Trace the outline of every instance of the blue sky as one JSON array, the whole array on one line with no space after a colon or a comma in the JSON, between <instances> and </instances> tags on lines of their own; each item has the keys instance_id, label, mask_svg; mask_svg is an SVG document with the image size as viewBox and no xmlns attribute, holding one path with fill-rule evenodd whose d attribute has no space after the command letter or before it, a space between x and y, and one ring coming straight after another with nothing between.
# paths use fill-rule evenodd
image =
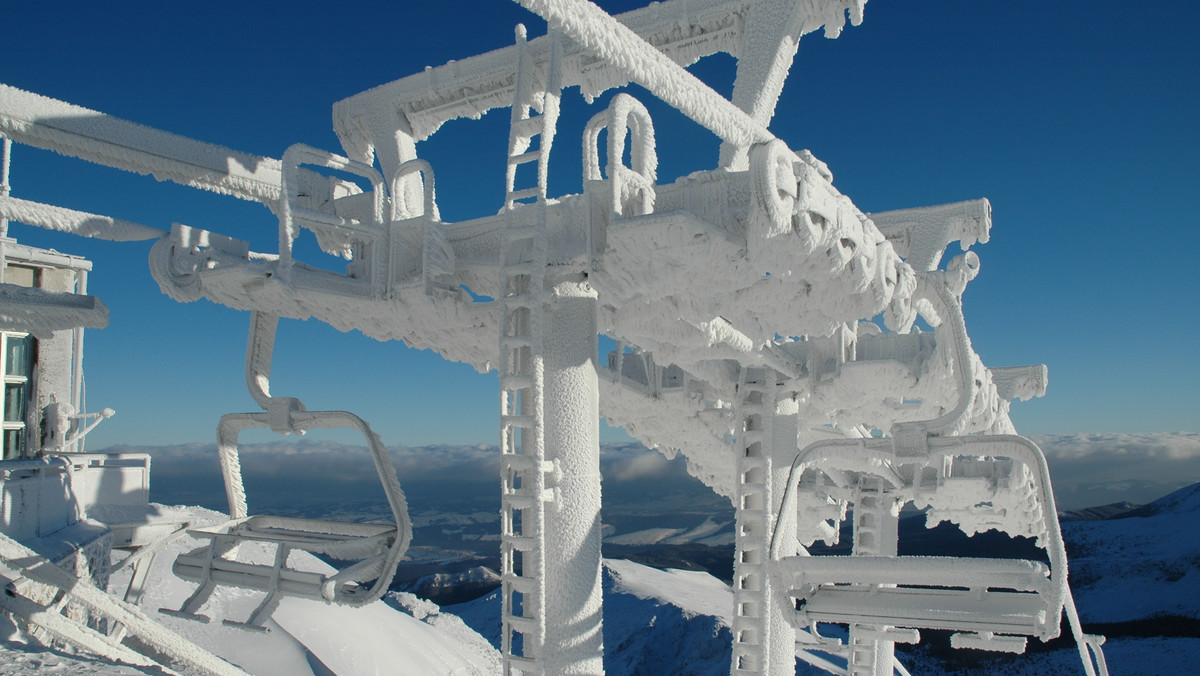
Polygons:
<instances>
[{"instance_id":1,"label":"blue sky","mask_svg":"<svg viewBox=\"0 0 1200 676\"><path fill-rule=\"evenodd\" d=\"M977 247L983 270L964 296L968 327L976 349L988 365L1049 364L1048 397L1014 406L1014 421L1025 434L1200 431L1200 363L1194 343L1200 332L1200 217L1200 8L1182 0L1158 2L1138 13L1125 3L1006 1L1002 2L871 0L862 27L849 27L837 41L811 34L802 43L771 129L794 148L809 148L832 168L837 186L867 212L987 196L995 209L991 243ZM275 158L296 141L339 152L329 116L334 101L419 70L510 44L514 23L525 22L536 37L546 29L538 18L506 0L448 0L436 3L357 3L355 16L338 15L327 3L80 3L69 11L41 3L9 3L0 53L0 81L172 132ZM111 308L111 326L87 336L88 401L119 412L95 431L88 445L210 442L221 413L254 409L241 377L248 315L202 301L180 306L161 294L145 266L149 245L94 242L13 226L18 241L86 255L95 261L91 290ZM390 445L495 443L497 380L434 355L305 322L284 321L275 360L273 392L301 397L312 408L351 409L370 421ZM12 194L167 228L175 221L248 239L257 250L272 250L277 222L264 207L89 165L18 145L13 159ZM493 113L478 121L455 121L418 148L438 173L438 202L445 220L460 220L495 212L502 202L506 113ZM662 180L716 165L716 140L638 91L656 118ZM578 191L577 130L563 125L552 163L551 193ZM717 57L699 70L720 91L730 91L733 60ZM587 108L575 92L564 97L580 120ZM643 2L606 2L610 12L640 6Z\"/></svg>"}]
</instances>

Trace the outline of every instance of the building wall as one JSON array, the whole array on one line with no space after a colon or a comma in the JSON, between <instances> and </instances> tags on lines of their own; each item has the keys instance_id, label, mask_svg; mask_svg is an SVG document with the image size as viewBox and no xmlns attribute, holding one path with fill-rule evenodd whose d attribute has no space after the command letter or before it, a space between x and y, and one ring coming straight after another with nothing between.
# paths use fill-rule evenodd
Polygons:
<instances>
[{"instance_id":1,"label":"building wall","mask_svg":"<svg viewBox=\"0 0 1200 676\"><path fill-rule=\"evenodd\" d=\"M24 440L18 457L6 447L0 467L0 532L19 541L79 577L89 577L103 588L107 581L113 533L104 524L86 517L88 505L112 500L118 506L146 506L149 458L49 454L37 457L42 448L44 408L52 402L70 405L77 413L81 403L76 398L83 330L71 328L49 332L26 325L34 333L28 369L10 368L9 341L24 341L27 335L17 319L8 325L0 325L0 374L5 377L4 389L20 385L24 376ZM92 265L85 259L17 244L13 239L0 237L0 273L4 284L68 293L86 293L86 274ZM11 431L14 421L8 419L9 402L5 401L6 431ZM80 451L80 443L62 450ZM32 305L35 317L40 306ZM10 444L6 433L3 444Z\"/></svg>"},{"instance_id":2,"label":"building wall","mask_svg":"<svg viewBox=\"0 0 1200 676\"><path fill-rule=\"evenodd\" d=\"M43 431L43 411L46 405L54 401L71 405L78 411L81 402L75 401L76 353L81 351L82 330L68 330L57 331L35 339L35 363L26 393L24 446L22 457L34 457L41 450ZM3 244L4 261L3 283L69 293L84 292L86 274L92 265L86 259L19 245L7 239ZM5 448L5 458L13 457L12 450ZM76 445L71 451L83 450ZM1 362L6 355L0 355Z\"/></svg>"}]
</instances>

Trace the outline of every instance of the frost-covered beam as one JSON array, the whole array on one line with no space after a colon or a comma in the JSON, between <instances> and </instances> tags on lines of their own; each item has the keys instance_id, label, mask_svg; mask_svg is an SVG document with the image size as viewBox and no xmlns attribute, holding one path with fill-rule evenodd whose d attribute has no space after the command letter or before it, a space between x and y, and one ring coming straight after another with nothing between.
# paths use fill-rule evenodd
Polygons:
<instances>
[{"instance_id":1,"label":"frost-covered beam","mask_svg":"<svg viewBox=\"0 0 1200 676\"><path fill-rule=\"evenodd\" d=\"M167 234L166 231L133 222L12 197L0 196L0 218L16 221L24 224L77 235L115 241L139 241L157 239Z\"/></svg>"},{"instance_id":2,"label":"frost-covered beam","mask_svg":"<svg viewBox=\"0 0 1200 676\"><path fill-rule=\"evenodd\" d=\"M588 51L604 59L630 78L725 141L736 145L747 146L775 139L764 126L712 89L630 29L587 0L515 0L528 9L537 13Z\"/></svg>"},{"instance_id":3,"label":"frost-covered beam","mask_svg":"<svg viewBox=\"0 0 1200 676\"><path fill-rule=\"evenodd\" d=\"M513 98L515 47L508 47L448 63L362 92L337 103L334 108L335 127L343 141L354 134L354 126L391 126L391 132L398 127L415 140L424 140L448 120L459 118L477 118L489 110L511 106ZM748 0L690 0L686 4L675 2L658 3L619 15L620 21L680 65L688 65L703 57L720 52L737 53L741 40L742 22L738 19ZM572 42L564 43L562 87L580 86L585 97L593 98L608 89L628 84L629 80L603 61ZM543 75L549 62L550 43L547 35L529 41L526 45L536 72ZM391 142L380 131L370 130L375 143Z\"/></svg>"},{"instance_id":4,"label":"frost-covered beam","mask_svg":"<svg viewBox=\"0 0 1200 676\"><path fill-rule=\"evenodd\" d=\"M1019 400L1026 401L1036 397L1041 397L1045 395L1048 383L1048 370L1046 365L1034 365L1015 367L999 367L989 369L999 397L1007 401Z\"/></svg>"},{"instance_id":5,"label":"frost-covered beam","mask_svg":"<svg viewBox=\"0 0 1200 676\"><path fill-rule=\"evenodd\" d=\"M92 162L241 198L270 204L278 201L280 193L280 161L241 152L152 128L58 100L0 84L0 133L16 142L53 151Z\"/></svg>"},{"instance_id":6,"label":"frost-covered beam","mask_svg":"<svg viewBox=\"0 0 1200 676\"><path fill-rule=\"evenodd\" d=\"M446 359L470 364L483 373L498 363L498 317L493 303L472 303L466 291L452 290L429 296L419 279L393 286L391 297L379 299L361 280L306 266L293 267L286 282L278 272L278 255L250 253L248 243L176 223L171 237L160 239L150 251L150 271L164 293L182 304L203 298L239 310L259 310L287 318L303 320L314 318L341 331L357 330L378 341L400 340L417 349L434 349Z\"/></svg>"},{"instance_id":7,"label":"frost-covered beam","mask_svg":"<svg viewBox=\"0 0 1200 676\"><path fill-rule=\"evenodd\" d=\"M739 53L732 102L763 127L769 125L802 36L824 26L826 37L836 38L844 26L847 9L854 26L861 23L866 0L810 0L804 3L793 0L751 0L745 15L745 33ZM744 168L748 147L726 143L721 147L721 167Z\"/></svg>"},{"instance_id":8,"label":"frost-covered beam","mask_svg":"<svg viewBox=\"0 0 1200 676\"><path fill-rule=\"evenodd\" d=\"M40 338L48 338L52 332L80 327L89 328L105 328L109 323L108 309L97 297L27 287L0 282L0 329L28 332Z\"/></svg>"},{"instance_id":9,"label":"frost-covered beam","mask_svg":"<svg viewBox=\"0 0 1200 676\"><path fill-rule=\"evenodd\" d=\"M937 268L945 249L949 243L959 241L964 251L977 242L988 243L992 222L990 202L985 198L931 206L873 213L868 215L898 253L917 271L928 271Z\"/></svg>"}]
</instances>

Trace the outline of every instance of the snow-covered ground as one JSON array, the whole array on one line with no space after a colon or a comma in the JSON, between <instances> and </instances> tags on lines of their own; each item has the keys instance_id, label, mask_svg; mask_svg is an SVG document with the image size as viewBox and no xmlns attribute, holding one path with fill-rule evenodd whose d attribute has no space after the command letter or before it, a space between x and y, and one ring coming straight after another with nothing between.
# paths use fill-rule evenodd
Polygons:
<instances>
[{"instance_id":1,"label":"snow-covered ground","mask_svg":"<svg viewBox=\"0 0 1200 676\"><path fill-rule=\"evenodd\" d=\"M177 608L194 587L169 572L176 554L196 544L184 540L157 558L141 606L171 629L256 675L499 674L501 658L492 645L499 640L499 593L445 609L406 593L389 593L384 600L356 610L297 599L286 599L274 616L271 633L259 634L221 625L219 618L245 619L259 599L259 594L222 588L202 611L215 621L202 624L155 613L158 607ZM1116 519L1064 522L1064 535L1073 554L1071 579L1085 628L1110 634L1105 649L1111 673L1123 676L1200 673L1200 487L1198 483ZM654 569L624 560L606 560L604 569L606 673L611 674L726 674L729 668L732 595L728 585L703 572ZM930 643L901 651L903 661L913 674L1002 673L1018 676L1083 673L1074 646L1067 640L1048 649L1034 641L1026 655L1001 657L965 651L946 653ZM0 676L38 673L117 675L152 673L27 642L13 624L0 622ZM325 563L298 555L292 565L318 571ZM109 590L119 596L128 580L128 572L114 576ZM216 522L221 515L195 507L192 512L203 521ZM798 674L823 673L801 663Z\"/></svg>"},{"instance_id":2,"label":"snow-covered ground","mask_svg":"<svg viewBox=\"0 0 1200 676\"><path fill-rule=\"evenodd\" d=\"M605 559L603 575L605 668L607 674L686 674L700 676L721 676L728 673L731 653L730 623L733 604L732 591L728 585L703 572L671 570L663 571L627 561ZM459 615L470 626L496 644L500 638L500 593L494 592L475 601L448 607L444 611Z\"/></svg>"},{"instance_id":3,"label":"snow-covered ground","mask_svg":"<svg viewBox=\"0 0 1200 676\"><path fill-rule=\"evenodd\" d=\"M1124 518L1070 523L1067 528L1071 557L1071 577L1080 613L1094 622L1111 623L1128 622L1156 616L1180 616L1200 620L1200 484L1194 484L1134 511Z\"/></svg>"},{"instance_id":4,"label":"snow-covered ground","mask_svg":"<svg viewBox=\"0 0 1200 676\"><path fill-rule=\"evenodd\" d=\"M437 606L410 594L391 592L382 600L357 609L294 598L285 598L269 623L269 633L253 632L221 624L222 619L245 621L262 598L261 593L221 587L200 611L213 621L202 623L157 613L158 608L177 609L196 586L173 576L171 567L176 555L200 544L187 537L161 553L154 562L140 607L174 632L258 676L303 676L393 674L424 676L435 674L492 674L500 672L500 654L455 616L441 613ZM93 662L81 666L71 655L26 644L15 634L5 642L0 660L0 674L55 673L129 674L142 672L129 667ZM330 566L302 552L293 552L288 565L298 569L324 573ZM191 511L199 526L224 521L224 515L196 507ZM127 568L112 576L109 591L118 596L124 593L130 574ZM238 557L268 563L270 554L264 549L255 553L244 547Z\"/></svg>"}]
</instances>

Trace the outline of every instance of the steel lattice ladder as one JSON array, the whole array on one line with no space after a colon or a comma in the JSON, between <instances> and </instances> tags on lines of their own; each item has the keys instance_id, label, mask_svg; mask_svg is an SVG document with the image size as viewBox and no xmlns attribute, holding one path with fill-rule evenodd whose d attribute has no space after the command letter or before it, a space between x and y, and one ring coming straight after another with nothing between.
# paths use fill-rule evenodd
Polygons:
<instances>
[{"instance_id":1,"label":"steel lattice ladder","mask_svg":"<svg viewBox=\"0 0 1200 676\"><path fill-rule=\"evenodd\" d=\"M767 569L769 540L772 529L771 516L771 425L775 404L774 373L768 369L744 367L739 385L736 418L740 423L736 431L735 445L738 475L736 500L735 607L733 622L734 643L731 670L732 675L769 674L769 647L771 643L769 574Z\"/></svg>"},{"instance_id":2,"label":"steel lattice ladder","mask_svg":"<svg viewBox=\"0 0 1200 676\"><path fill-rule=\"evenodd\" d=\"M892 514L893 500L883 480L877 477L863 477L858 486L853 513L853 556L897 556L897 517ZM894 646L896 642L915 642L920 639L911 630L905 631L886 626L850 624L848 672L852 676L892 676L895 667Z\"/></svg>"},{"instance_id":3,"label":"steel lattice ladder","mask_svg":"<svg viewBox=\"0 0 1200 676\"><path fill-rule=\"evenodd\" d=\"M506 175L506 208L511 209L520 205L521 201L535 198L543 203L547 195L548 159L555 132L561 93L561 39L556 31L550 32L550 54L544 83L537 82L537 71L526 41L526 28L518 24L516 31L517 62L514 79L514 103L511 110L510 134ZM521 165L537 163L536 185L517 189L517 170ZM537 148L529 149L536 138Z\"/></svg>"},{"instance_id":4,"label":"steel lattice ladder","mask_svg":"<svg viewBox=\"0 0 1200 676\"><path fill-rule=\"evenodd\" d=\"M515 76L506 191L507 221L503 238L501 291L500 374L502 503L501 507L502 647L505 674L545 672L545 510L554 493L547 486L547 476L554 466L545 458L544 394L542 337L544 280L547 257L546 226L546 161L557 115L559 57L554 46L547 80L556 86L539 89L535 83L534 65L526 47L524 26L517 26L518 61ZM538 184L532 188L516 189L517 166L538 162ZM521 204L520 199L538 198L537 204ZM536 136L540 144L536 150L527 150ZM542 114L533 112L540 101Z\"/></svg>"}]
</instances>

